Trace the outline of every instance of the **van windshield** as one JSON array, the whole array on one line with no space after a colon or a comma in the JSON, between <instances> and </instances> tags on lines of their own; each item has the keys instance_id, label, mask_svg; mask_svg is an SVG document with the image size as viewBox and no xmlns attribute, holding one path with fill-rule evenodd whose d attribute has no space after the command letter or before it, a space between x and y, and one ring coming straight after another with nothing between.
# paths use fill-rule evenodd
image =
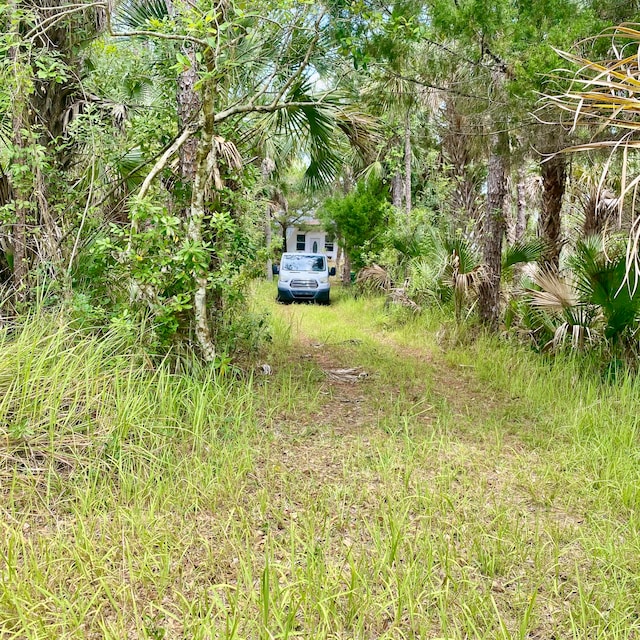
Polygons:
<instances>
[{"instance_id":1,"label":"van windshield","mask_svg":"<svg viewBox=\"0 0 640 640\"><path fill-rule=\"evenodd\" d=\"M323 272L325 269L325 258L321 256L314 256L299 254L295 254L293 255L284 255L282 261L282 270L289 271Z\"/></svg>"}]
</instances>

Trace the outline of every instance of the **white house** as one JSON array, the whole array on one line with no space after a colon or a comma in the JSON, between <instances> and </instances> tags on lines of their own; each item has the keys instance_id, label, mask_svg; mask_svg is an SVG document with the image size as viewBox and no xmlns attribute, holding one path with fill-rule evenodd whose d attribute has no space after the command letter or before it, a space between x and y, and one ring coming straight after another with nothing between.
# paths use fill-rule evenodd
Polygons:
<instances>
[{"instance_id":1,"label":"white house","mask_svg":"<svg viewBox=\"0 0 640 640\"><path fill-rule=\"evenodd\" d=\"M297 226L288 227L286 233L287 252L325 253L328 259L332 261L336 260L338 252L338 246L333 237L324 230L321 222L315 219L306 219Z\"/></svg>"}]
</instances>

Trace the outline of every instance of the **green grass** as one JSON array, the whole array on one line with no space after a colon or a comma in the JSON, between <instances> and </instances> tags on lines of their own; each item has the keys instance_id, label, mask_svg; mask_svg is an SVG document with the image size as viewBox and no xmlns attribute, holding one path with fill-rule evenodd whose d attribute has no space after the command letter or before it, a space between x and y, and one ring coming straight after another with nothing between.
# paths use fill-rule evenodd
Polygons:
<instances>
[{"instance_id":1,"label":"green grass","mask_svg":"<svg viewBox=\"0 0 640 640\"><path fill-rule=\"evenodd\" d=\"M274 305L272 287L262 284L255 291L255 306L272 311L274 342L255 362L271 364L274 375L218 375L194 363L177 368L174 361L154 362L114 335L95 339L72 331L61 319L35 318L0 342L0 638L491 638L636 638L640 633L639 451L635 424L640 384L628 376L607 384L578 358L547 359L505 341L486 337L442 346L441 313L399 320L397 310L384 310L382 300L356 300L336 290L332 307ZM369 377L357 384L329 384L322 369L359 366Z\"/></svg>"}]
</instances>

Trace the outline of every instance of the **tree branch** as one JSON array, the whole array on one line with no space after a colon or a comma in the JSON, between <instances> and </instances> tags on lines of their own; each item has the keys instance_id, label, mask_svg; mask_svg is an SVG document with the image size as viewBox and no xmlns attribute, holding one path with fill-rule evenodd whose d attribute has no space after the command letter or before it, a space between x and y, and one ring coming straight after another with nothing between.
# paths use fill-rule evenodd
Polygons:
<instances>
[{"instance_id":1,"label":"tree branch","mask_svg":"<svg viewBox=\"0 0 640 640\"><path fill-rule=\"evenodd\" d=\"M63 18L74 13L81 12L94 7L107 8L106 2L100 1L87 4L75 5L69 5L71 8L65 10L45 18L34 26L24 37L25 40L29 40L36 37L41 31L42 35L46 34L47 30Z\"/></svg>"},{"instance_id":2,"label":"tree branch","mask_svg":"<svg viewBox=\"0 0 640 640\"><path fill-rule=\"evenodd\" d=\"M198 131L199 125L195 123L190 123L176 139L172 145L160 156L146 177L142 185L138 194L138 198L144 198L152 182L155 178L164 168L169 160L181 147L186 141Z\"/></svg>"},{"instance_id":3,"label":"tree branch","mask_svg":"<svg viewBox=\"0 0 640 640\"><path fill-rule=\"evenodd\" d=\"M143 30L134 30L136 31L120 32L116 32L110 31L110 35L113 37L143 37L156 38L182 42L187 41L194 43L207 48L211 46L209 42L189 35L183 35L167 34L159 32Z\"/></svg>"},{"instance_id":4,"label":"tree branch","mask_svg":"<svg viewBox=\"0 0 640 640\"><path fill-rule=\"evenodd\" d=\"M322 11L315 24L315 33L310 43L304 58L297 70L289 78L279 93L274 99L273 104L278 103L295 81L300 78L305 69L308 65L312 54L319 39L320 35L320 24L324 16L324 12Z\"/></svg>"}]
</instances>

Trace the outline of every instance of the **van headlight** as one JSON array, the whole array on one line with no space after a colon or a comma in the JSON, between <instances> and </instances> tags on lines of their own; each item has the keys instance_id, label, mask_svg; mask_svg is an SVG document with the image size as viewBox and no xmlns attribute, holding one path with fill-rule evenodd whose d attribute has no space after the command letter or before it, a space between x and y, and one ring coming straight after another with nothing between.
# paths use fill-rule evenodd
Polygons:
<instances>
[{"instance_id":1,"label":"van headlight","mask_svg":"<svg viewBox=\"0 0 640 640\"><path fill-rule=\"evenodd\" d=\"M324 284L329 282L329 278L327 277L323 277L319 278L319 283L320 283Z\"/></svg>"},{"instance_id":2,"label":"van headlight","mask_svg":"<svg viewBox=\"0 0 640 640\"><path fill-rule=\"evenodd\" d=\"M290 279L290 277L288 276L281 277L283 276L281 276L279 280L280 282L284 283L288 283Z\"/></svg>"}]
</instances>

